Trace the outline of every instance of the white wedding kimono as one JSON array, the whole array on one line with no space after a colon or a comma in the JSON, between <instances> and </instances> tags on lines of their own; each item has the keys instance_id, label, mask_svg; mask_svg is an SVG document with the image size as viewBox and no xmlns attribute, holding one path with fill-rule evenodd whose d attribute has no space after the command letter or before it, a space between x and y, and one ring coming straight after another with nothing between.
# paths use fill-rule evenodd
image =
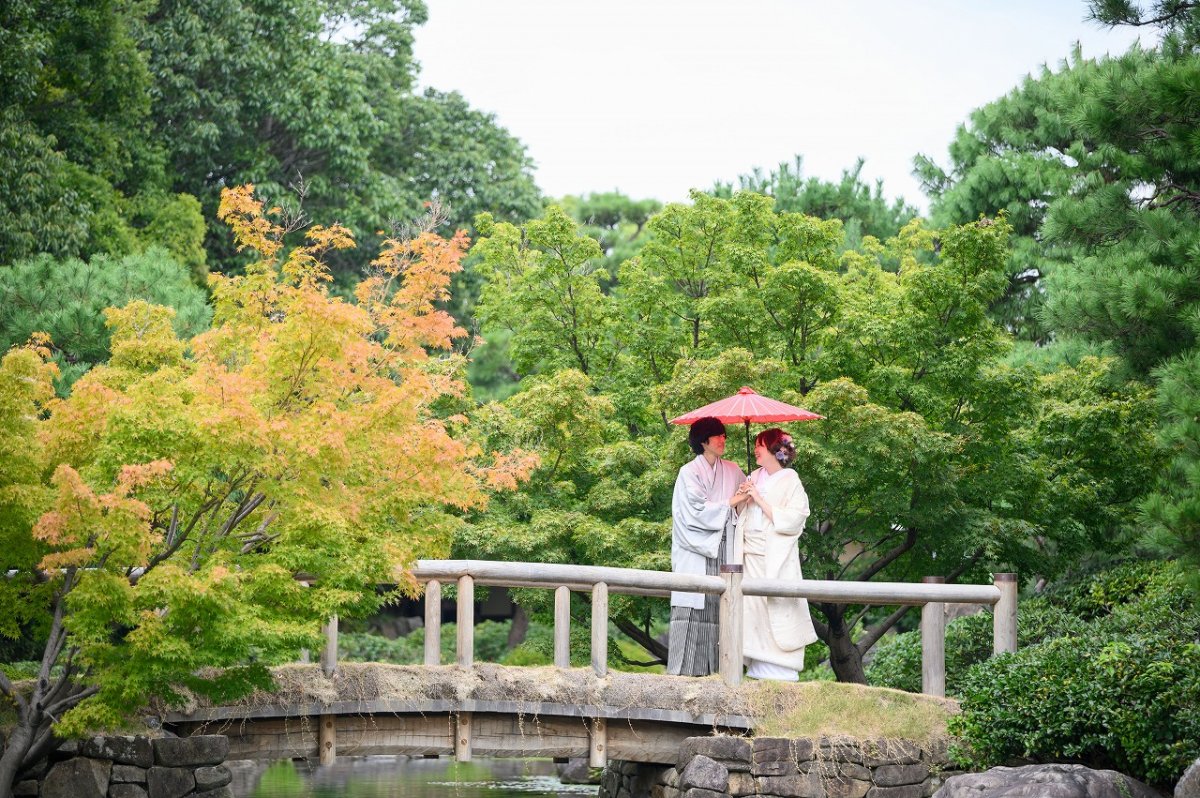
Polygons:
<instances>
[{"instance_id":1,"label":"white wedding kimono","mask_svg":"<svg viewBox=\"0 0 1200 798\"><path fill-rule=\"evenodd\" d=\"M774 521L769 520L753 500L744 505L737 523L735 560L743 563L745 577L800 582L802 576L797 544L809 514L808 497L796 472L786 467L770 476L760 467L750 475L766 503L770 505ZM759 668L765 677L795 680L803 668L805 647L817 640L806 599L744 596L744 661L750 669L748 676L756 677L756 662L776 667Z\"/></svg>"}]
</instances>

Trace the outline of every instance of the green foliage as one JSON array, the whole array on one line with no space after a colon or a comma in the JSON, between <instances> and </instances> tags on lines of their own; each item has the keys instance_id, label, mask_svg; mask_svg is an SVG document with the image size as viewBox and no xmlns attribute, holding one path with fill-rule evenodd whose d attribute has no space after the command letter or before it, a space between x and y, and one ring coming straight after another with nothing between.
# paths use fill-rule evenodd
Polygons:
<instances>
[{"instance_id":1,"label":"green foliage","mask_svg":"<svg viewBox=\"0 0 1200 798\"><path fill-rule=\"evenodd\" d=\"M991 612L981 612L952 620L946 627L945 654L947 696L961 697L970 668L991 658L993 654L993 620ZM919 631L908 631L884 640L877 648L867 674L870 684L921 693L921 644ZM1086 626L1077 615L1055 606L1043 598L1020 601L1018 617L1018 648L1023 649L1049 639L1083 634Z\"/></svg>"},{"instance_id":2,"label":"green foliage","mask_svg":"<svg viewBox=\"0 0 1200 798\"><path fill-rule=\"evenodd\" d=\"M895 236L902 227L918 215L917 209L898 197L889 204L883 193L882 180L877 180L874 186L868 185L861 176L865 161L860 158L852 168L844 169L840 180L836 183L823 181L815 177L803 177L802 156L797 155L792 163L783 162L767 173L756 167L751 173L738 176L738 189L773 197L778 211L804 214L824 220L840 220L845 228L844 249L857 249L866 235L882 240ZM729 196L733 193L730 185L718 185L714 192L719 196Z\"/></svg>"},{"instance_id":3,"label":"green foliage","mask_svg":"<svg viewBox=\"0 0 1200 798\"><path fill-rule=\"evenodd\" d=\"M1057 594L1057 599L1094 616L1039 643L981 663L968 671L960 683L962 714L951 720L951 731L965 740L958 756L967 766L981 768L1019 758L1046 761L1076 761L1096 767L1114 768L1163 787L1171 785L1200 753L1200 650L1196 642L1200 629L1200 613L1178 570L1170 563L1128 565L1092 576Z\"/></svg>"},{"instance_id":4,"label":"green foliage","mask_svg":"<svg viewBox=\"0 0 1200 798\"><path fill-rule=\"evenodd\" d=\"M111 332L105 325L103 309L122 306L139 299L174 308L175 314L172 323L177 336L188 339L207 328L212 314L205 293L194 285L188 272L165 250L155 247L143 253L118 259L99 254L87 262L72 257L61 261L47 254L19 262L0 271L0 350L26 342L35 331L49 334L62 373L58 386L65 391L88 368L109 358Z\"/></svg>"},{"instance_id":5,"label":"green foliage","mask_svg":"<svg viewBox=\"0 0 1200 798\"><path fill-rule=\"evenodd\" d=\"M348 661L380 662L409 665L422 664L424 660L425 628L418 628L409 634L395 639L389 639L380 635L361 633L349 633L338 636L339 657ZM474 656L477 661L494 662L504 661L507 650L507 642L511 621L481 621L474 626ZM441 625L441 638L440 647L442 664L454 664L457 627L453 622Z\"/></svg>"}]
</instances>

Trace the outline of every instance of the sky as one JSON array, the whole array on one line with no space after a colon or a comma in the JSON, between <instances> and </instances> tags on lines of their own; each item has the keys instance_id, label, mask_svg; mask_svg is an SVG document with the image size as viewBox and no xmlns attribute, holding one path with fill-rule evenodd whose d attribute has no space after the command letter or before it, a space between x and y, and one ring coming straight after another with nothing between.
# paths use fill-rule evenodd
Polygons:
<instances>
[{"instance_id":1,"label":"sky","mask_svg":"<svg viewBox=\"0 0 1200 798\"><path fill-rule=\"evenodd\" d=\"M1088 20L1083 0L853 0L849 2L778 0L428 0L429 20L415 32L421 85L463 94L473 107L487 112L528 147L538 185L549 196L618 190L633 197L683 202L690 188L706 189L758 167L768 170L801 154L804 174L834 181L861 156L868 181L882 178L885 196L901 196L924 212L928 204L911 172L913 156L921 152L946 165L948 144L972 110L1013 90L1028 73L1057 67L1078 41L1086 58L1124 52L1145 31L1103 28Z\"/></svg>"}]
</instances>

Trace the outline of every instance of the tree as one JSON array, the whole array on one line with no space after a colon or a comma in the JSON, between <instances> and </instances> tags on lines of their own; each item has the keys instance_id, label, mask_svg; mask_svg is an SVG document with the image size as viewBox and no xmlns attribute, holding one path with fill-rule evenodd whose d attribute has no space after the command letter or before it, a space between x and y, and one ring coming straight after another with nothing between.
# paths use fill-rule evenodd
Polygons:
<instances>
[{"instance_id":1,"label":"tree","mask_svg":"<svg viewBox=\"0 0 1200 798\"><path fill-rule=\"evenodd\" d=\"M544 464L571 462L574 468L539 472L524 489L471 523L463 548L588 563L600 538L606 564L645 563L653 546L661 563L669 547L665 502L677 466L688 458L680 435L644 419L673 416L732 393L745 384L824 414L827 420L792 427L802 455L797 462L814 506L808 533L802 540L806 573L817 578L911 580L934 573L954 579L981 579L989 567L1050 575L1085 548L1119 545L1155 463L1149 394L1115 377L1113 362L1084 361L1041 378L1034 369L1006 363L1011 337L988 317L989 304L1005 289L1009 228L1003 217L935 230L913 221L891 239L844 251L840 222L774 210L772 199L744 191L728 199L696 194L694 206L669 206L647 223L650 237L638 256L623 265L612 291L617 322L611 338L619 350L611 370L573 379L549 362L532 385L505 402L505 416L490 408L481 429L580 430L570 445L547 433L488 440L499 449L519 443L537 448ZM874 608L812 603L838 679L863 681L862 656L908 609L880 615ZM617 626L661 659L662 648L647 630L658 608L630 603ZM507 285L508 312L528 325L513 332L515 346L559 328L529 314ZM524 289L533 297L553 293L537 279ZM574 416L549 417L569 406ZM614 412L594 408L607 401Z\"/></svg>"},{"instance_id":2,"label":"tree","mask_svg":"<svg viewBox=\"0 0 1200 798\"><path fill-rule=\"evenodd\" d=\"M168 143L167 162L175 190L195 194L211 219L222 187L252 180L264 194L283 203L293 186L303 188L303 212L318 218L337 218L363 241L421 214L424 203L437 196L450 210L447 223L466 228L477 212L489 211L503 218L535 214L541 202L523 146L488 115L470 108L459 94L431 91L414 95L418 66L412 55L414 30L426 20L427 10L421 0L320 0L222 0L201 4L171 0L159 3L142 28L141 40L155 79L155 138ZM331 267L340 282L350 284L368 264L354 251L331 253ZM211 230L206 246L222 263L233 254L219 229Z\"/></svg>"},{"instance_id":3,"label":"tree","mask_svg":"<svg viewBox=\"0 0 1200 798\"><path fill-rule=\"evenodd\" d=\"M394 568L422 555L444 554L462 511L483 506L490 489L514 485L530 465L522 455L495 458L463 438L461 419L439 417L436 403L463 391L457 358L443 355L459 332L446 312L437 309L467 242L424 233L409 241L388 240L353 304L329 295L325 252L354 244L345 228L312 226L303 245L286 250L281 229L246 187L224 192L220 215L256 258L242 277L214 278L214 327L185 344L173 334L170 309L139 301L105 312L112 332L112 358L80 379L67 399L51 399L49 352L28 348L11 351L1 365L0 446L15 454L0 474L0 524L6 568L17 572L0 586L0 632L11 637L22 620L40 618L46 645L35 682L21 686L0 673L0 693L14 706L17 722L0 757L0 783L8 787L19 770L50 751L55 738L113 725L152 695L175 703L190 691L226 698L270 681L266 665L314 643L321 619L375 609L381 600L375 585L396 579ZM217 677L202 666L220 666Z\"/></svg>"},{"instance_id":4,"label":"tree","mask_svg":"<svg viewBox=\"0 0 1200 798\"><path fill-rule=\"evenodd\" d=\"M475 268L485 281L477 310L485 328L504 328L514 332L511 348L514 365L524 373L573 367L586 375L603 370L611 353L611 334L615 322L611 299L603 294L599 285L605 275L594 266L601 253L595 240L578 233L577 225L558 206L549 207L541 219L530 221L523 230L512 224L494 222L490 214L481 215L475 223L481 234L474 251L479 257Z\"/></svg>"},{"instance_id":5,"label":"tree","mask_svg":"<svg viewBox=\"0 0 1200 798\"><path fill-rule=\"evenodd\" d=\"M803 177L803 157L797 154L792 163L783 162L765 174L759 166L737 178L738 189L773 197L777 211L804 214L824 220L841 220L845 229L844 249L855 249L866 235L882 240L895 236L904 225L919 215L917 209L898 197L889 204L883 193L882 180L877 180L874 186L867 185L861 175L865 162L861 157L852 168L842 170L841 180L834 184L815 177ZM718 184L714 192L719 196L731 196L734 188L727 184Z\"/></svg>"},{"instance_id":6,"label":"tree","mask_svg":"<svg viewBox=\"0 0 1200 798\"><path fill-rule=\"evenodd\" d=\"M58 260L46 254L16 263L11 268L0 270L0 349L5 351L30 339L35 332L47 333L59 372L56 384L63 393L87 369L108 359L110 333L104 322L104 308L121 307L136 299L174 308L173 329L183 340L191 337L206 329L212 314L205 293L195 286L187 272L165 250L154 247L143 253L118 259L96 254L89 263L73 258Z\"/></svg>"}]
</instances>

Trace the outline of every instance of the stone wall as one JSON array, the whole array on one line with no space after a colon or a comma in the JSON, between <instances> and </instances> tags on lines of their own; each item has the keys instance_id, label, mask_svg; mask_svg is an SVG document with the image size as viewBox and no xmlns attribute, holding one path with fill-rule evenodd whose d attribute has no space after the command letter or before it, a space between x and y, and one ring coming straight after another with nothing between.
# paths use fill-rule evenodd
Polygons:
<instances>
[{"instance_id":1,"label":"stone wall","mask_svg":"<svg viewBox=\"0 0 1200 798\"><path fill-rule=\"evenodd\" d=\"M50 760L31 772L22 774L14 786L14 797L39 796L43 798L185 798L235 798L230 787L231 773L224 763L229 753L229 739L221 735L205 735L185 738L128 736L98 736L82 742L70 742L58 750Z\"/></svg>"},{"instance_id":2,"label":"stone wall","mask_svg":"<svg viewBox=\"0 0 1200 798\"><path fill-rule=\"evenodd\" d=\"M688 738L682 745L675 767L614 761L603 773L599 798L740 798L744 796L777 796L781 798L928 798L953 774L943 747L924 748L908 741L861 741L850 738L795 739L716 736Z\"/></svg>"}]
</instances>

